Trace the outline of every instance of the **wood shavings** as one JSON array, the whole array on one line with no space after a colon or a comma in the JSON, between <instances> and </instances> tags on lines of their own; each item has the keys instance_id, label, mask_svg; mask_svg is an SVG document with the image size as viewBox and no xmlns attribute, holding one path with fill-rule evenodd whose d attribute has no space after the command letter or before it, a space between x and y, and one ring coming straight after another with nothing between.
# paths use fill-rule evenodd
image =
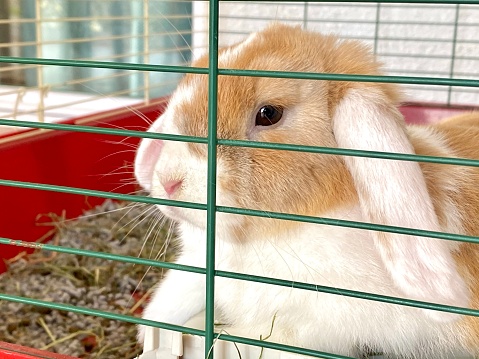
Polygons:
<instances>
[{"instance_id":1,"label":"wood shavings","mask_svg":"<svg viewBox=\"0 0 479 359\"><path fill-rule=\"evenodd\" d=\"M8 262L9 270L0 275L0 292L4 293L124 314L140 316L149 295L164 273L161 269L82 256L37 250L33 254L20 256ZM82 358L133 358L142 352L136 341L136 325L118 321L4 301L0 301L0 340ZM170 242L171 235L159 221L158 213L152 206L135 204L120 204L107 200L102 206L98 207L76 220L66 222L62 217L50 216L58 231L52 243L66 247L79 248L131 256L137 256L172 261L177 247L174 240Z\"/></svg>"}]
</instances>

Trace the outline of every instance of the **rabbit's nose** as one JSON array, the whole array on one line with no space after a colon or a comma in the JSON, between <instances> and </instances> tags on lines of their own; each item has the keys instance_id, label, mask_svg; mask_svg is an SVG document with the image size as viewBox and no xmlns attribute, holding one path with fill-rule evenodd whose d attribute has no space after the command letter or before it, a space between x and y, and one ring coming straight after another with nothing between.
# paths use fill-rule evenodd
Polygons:
<instances>
[{"instance_id":1,"label":"rabbit's nose","mask_svg":"<svg viewBox=\"0 0 479 359\"><path fill-rule=\"evenodd\" d=\"M178 180L174 179L176 180L168 180L164 182L162 182L162 185L165 191L169 198L173 198L172 197L176 191L180 188L183 182L182 180Z\"/></svg>"}]
</instances>

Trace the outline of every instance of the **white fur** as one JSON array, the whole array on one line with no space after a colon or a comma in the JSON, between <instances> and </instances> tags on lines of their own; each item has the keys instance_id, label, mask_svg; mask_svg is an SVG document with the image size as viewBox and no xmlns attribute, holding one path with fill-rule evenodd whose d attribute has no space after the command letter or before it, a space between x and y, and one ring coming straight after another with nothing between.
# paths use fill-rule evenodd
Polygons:
<instances>
[{"instance_id":1,"label":"white fur","mask_svg":"<svg viewBox=\"0 0 479 359\"><path fill-rule=\"evenodd\" d=\"M143 318L157 321L166 322L171 324L182 325L195 315L205 308L205 278L203 275L184 271L170 271L155 291L148 305L143 314ZM206 236L198 228L187 225L183 225L189 229L182 238L183 247L181 255L177 259L175 263L193 266L205 267L205 260ZM145 328L144 326L140 326L138 335L139 341L143 343Z\"/></svg>"},{"instance_id":2,"label":"white fur","mask_svg":"<svg viewBox=\"0 0 479 359\"><path fill-rule=\"evenodd\" d=\"M299 346L310 347L347 355L356 355L355 346L359 343L367 343L372 346L376 345L388 352L417 351L421 341L437 335L449 345L450 328L430 321L424 316L419 315L416 309L328 294L218 278L216 301L220 316L233 319L231 326L242 334L257 338L267 336L272 324L272 319L276 315L271 341L292 342ZM371 239L366 231L307 224L275 238L251 238L245 245L234 248L234 253L218 260L220 269L335 287L400 296L384 267ZM326 213L327 217L355 220L363 219L358 208L350 208L338 213ZM436 354L443 348L438 345ZM345 218L342 213L350 213Z\"/></svg>"},{"instance_id":3,"label":"white fur","mask_svg":"<svg viewBox=\"0 0 479 359\"><path fill-rule=\"evenodd\" d=\"M427 143L432 147L441 149L443 153L440 156L454 158L459 157L449 146L442 133L437 131L435 128L426 126L408 126L407 130L409 135L414 137L423 143ZM471 168L464 166L443 166L443 170L445 174L438 185L440 185L444 192L448 192L455 195L459 190L458 183L469 177L471 173ZM445 218L445 223L442 230L448 233L465 233L463 222L463 218L456 204L448 198L444 198L442 205ZM451 249L457 249L460 242L449 241L448 243Z\"/></svg>"},{"instance_id":4,"label":"white fur","mask_svg":"<svg viewBox=\"0 0 479 359\"><path fill-rule=\"evenodd\" d=\"M356 157L345 157L346 164L351 172L360 197L362 207L367 219L382 224L435 231L441 231L419 164L415 162L372 159ZM438 302L452 305L467 306L469 302L468 292L464 282L458 273L447 243L440 240L406 235L386 234L381 238L375 231L376 241L384 262L396 284L406 295L422 300ZM368 92L351 90L337 107L333 122L335 135L339 147L377 151L413 154L414 150L400 123L400 114L394 106L386 102L380 93L372 90ZM437 320L450 320L456 317L445 313L428 311L426 312ZM384 239L388 242L385 246Z\"/></svg>"},{"instance_id":5,"label":"white fur","mask_svg":"<svg viewBox=\"0 0 479 359\"><path fill-rule=\"evenodd\" d=\"M283 342L348 355L357 355L357 345L363 343L380 348L390 353L413 354L426 358L441 358L451 347L456 346L461 334L456 332L455 324L445 324L429 320L427 316L420 315L418 309L322 293L229 279L217 277L215 300L217 320L225 324L227 333L257 338L268 336L274 319L273 334L269 341ZM284 279L396 296L401 296L386 271L370 237L366 231L307 224L276 237L260 238L249 238L242 244L232 245L231 238L217 237L217 269ZM189 317L204 309L204 276L171 270L157 291L145 312L144 318L184 325ZM184 252L177 262L191 265L204 266L205 230L180 222L180 232ZM360 208L351 208L337 213L327 213L328 217L341 217L341 213L349 213L345 220L362 220ZM435 345L430 347L424 345L433 340Z\"/></svg>"}]
</instances>

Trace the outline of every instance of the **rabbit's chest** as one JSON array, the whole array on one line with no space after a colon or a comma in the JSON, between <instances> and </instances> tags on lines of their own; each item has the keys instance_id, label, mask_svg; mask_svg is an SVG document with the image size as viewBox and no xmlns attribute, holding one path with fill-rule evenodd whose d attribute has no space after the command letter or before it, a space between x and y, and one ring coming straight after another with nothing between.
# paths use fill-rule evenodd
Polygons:
<instances>
[{"instance_id":1,"label":"rabbit's chest","mask_svg":"<svg viewBox=\"0 0 479 359\"><path fill-rule=\"evenodd\" d=\"M364 231L333 231L325 226L312 225L303 227L293 233L289 233L283 238L267 238L232 247L219 255L217 263L218 269L227 271L285 280L297 283L307 283L321 286L377 292L378 286L388 286L389 281L384 271L378 266L379 258L374 252ZM253 326L258 325L264 329L269 328L276 317L278 327L282 321L287 327L288 318L301 318L316 324L322 320L329 321L328 313L337 317L338 312L351 313L351 298L324 293L316 289L308 290L249 281L217 277L216 286L215 303L221 317L230 322L243 326Z\"/></svg>"},{"instance_id":2,"label":"rabbit's chest","mask_svg":"<svg viewBox=\"0 0 479 359\"><path fill-rule=\"evenodd\" d=\"M381 348L394 350L396 345L408 345L412 347L439 338L447 344L448 329L430 321L416 309L350 297L345 295L324 293L321 288L309 290L227 278L217 276L215 295L216 318L229 334L252 337L258 339L265 338L272 334L267 340L316 348L346 354L345 349L363 343ZM218 269L265 277L269 277L335 288L340 288L396 296L400 295L392 284L377 255L367 244L367 238L355 237L352 230L349 238L329 236L330 242L342 245L325 247L318 238L310 237L303 241L299 240L294 250L288 246L258 244L234 249L227 258L219 258ZM351 243L347 249L343 246L345 242Z\"/></svg>"}]
</instances>

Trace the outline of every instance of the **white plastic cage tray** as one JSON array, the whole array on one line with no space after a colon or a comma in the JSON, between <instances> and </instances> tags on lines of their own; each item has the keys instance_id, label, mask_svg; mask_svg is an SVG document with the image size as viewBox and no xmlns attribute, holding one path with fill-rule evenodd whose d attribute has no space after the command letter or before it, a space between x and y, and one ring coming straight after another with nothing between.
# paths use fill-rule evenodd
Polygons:
<instances>
[{"instance_id":1,"label":"white plastic cage tray","mask_svg":"<svg viewBox=\"0 0 479 359\"><path fill-rule=\"evenodd\" d=\"M201 336L197 336L156 328L148 327L145 333L144 352L138 359L205 359L205 339ZM260 347L224 341L219 338L215 341L213 350L215 359L285 359L312 359L313 357L264 348L262 352ZM185 324L185 326L200 329L204 329L204 313L200 313ZM475 359L471 356L451 355L449 359ZM369 356L368 359L386 359L381 355ZM241 352L241 356L237 353Z\"/></svg>"},{"instance_id":2,"label":"white plastic cage tray","mask_svg":"<svg viewBox=\"0 0 479 359\"><path fill-rule=\"evenodd\" d=\"M145 333L144 352L138 359L205 359L205 337L192 335L156 328L148 327ZM237 358L246 359L303 359L312 357L285 352L264 348L263 351L260 347L224 341L219 338L213 345L214 358L223 359L233 359ZM193 328L203 329L204 325L204 313L200 313L184 325ZM241 352L241 356L237 353Z\"/></svg>"},{"instance_id":3,"label":"white plastic cage tray","mask_svg":"<svg viewBox=\"0 0 479 359\"><path fill-rule=\"evenodd\" d=\"M149 350L145 349L139 359L205 359L204 345L205 345L204 337L184 334L155 328L157 342L158 344L157 349ZM237 358L246 359L288 359L313 358L269 349L264 349L261 355L261 348L247 345L229 342L218 339L214 344L214 358L223 359L233 359ZM242 354L239 356L238 350Z\"/></svg>"}]
</instances>

